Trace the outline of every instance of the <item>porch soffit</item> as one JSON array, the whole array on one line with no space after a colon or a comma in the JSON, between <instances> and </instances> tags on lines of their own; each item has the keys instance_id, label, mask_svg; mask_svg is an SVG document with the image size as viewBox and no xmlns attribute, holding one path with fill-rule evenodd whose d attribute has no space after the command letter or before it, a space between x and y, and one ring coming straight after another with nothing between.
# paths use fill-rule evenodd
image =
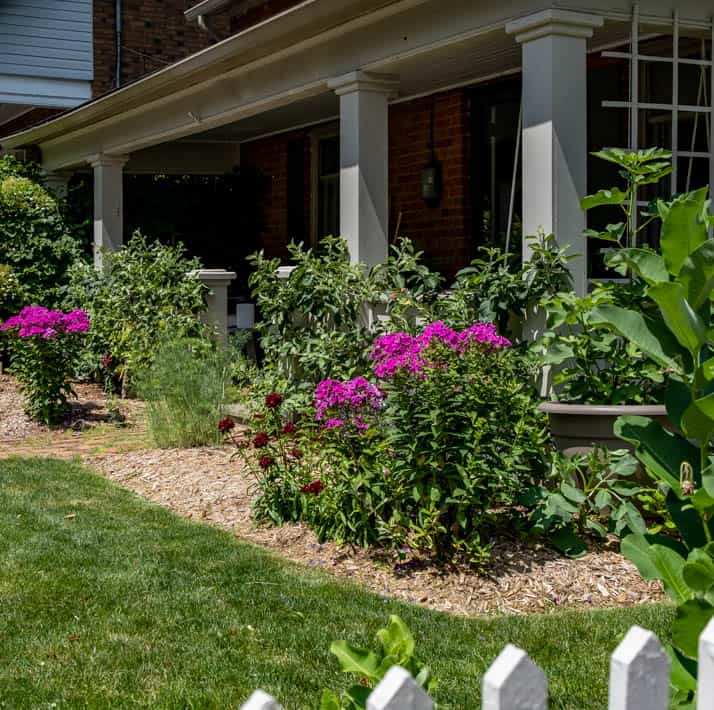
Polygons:
<instances>
[{"instance_id":1,"label":"porch soffit","mask_svg":"<svg viewBox=\"0 0 714 710\"><path fill-rule=\"evenodd\" d=\"M78 166L92 153L127 153L191 136L204 135L235 123L241 141L249 137L236 124L247 121L256 126L259 116L296 103L316 101L328 91L328 79L358 68L372 71L400 73L402 96L431 93L449 84L463 85L477 78L518 70L521 55L516 42L503 31L504 22L534 9L533 0L506 0L478 3L468 0L348 0L307 0L293 9L150 76L46 123L2 141L6 148L39 143L47 170ZM620 23L611 23L591 41L597 43L622 32ZM259 126L249 132L259 135ZM538 7L552 4L542 0Z\"/></svg>"}]
</instances>

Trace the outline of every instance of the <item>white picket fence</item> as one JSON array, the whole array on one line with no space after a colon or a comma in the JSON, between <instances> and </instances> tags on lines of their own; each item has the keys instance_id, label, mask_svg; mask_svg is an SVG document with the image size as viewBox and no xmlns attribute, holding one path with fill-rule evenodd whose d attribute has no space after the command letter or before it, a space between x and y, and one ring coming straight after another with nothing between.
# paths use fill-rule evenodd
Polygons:
<instances>
[{"instance_id":1,"label":"white picket fence","mask_svg":"<svg viewBox=\"0 0 714 710\"><path fill-rule=\"evenodd\" d=\"M611 657L608 710L667 710L669 702L670 659L656 635L638 626L633 626ZM523 650L508 644L484 675L482 686L482 710L547 710L548 702L547 681L545 675ZM366 710L432 710L433 702L407 671L399 667L393 667L370 695ZM714 710L714 618L701 635L699 641L699 656L697 710ZM241 710L283 710L279 703L265 692L257 690Z\"/></svg>"}]
</instances>

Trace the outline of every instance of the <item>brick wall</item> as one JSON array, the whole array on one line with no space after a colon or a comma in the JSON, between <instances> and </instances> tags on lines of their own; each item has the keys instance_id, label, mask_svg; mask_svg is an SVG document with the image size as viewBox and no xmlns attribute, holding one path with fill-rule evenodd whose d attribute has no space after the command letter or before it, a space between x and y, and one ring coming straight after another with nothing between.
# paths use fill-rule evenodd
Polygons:
<instances>
[{"instance_id":1,"label":"brick wall","mask_svg":"<svg viewBox=\"0 0 714 710\"><path fill-rule=\"evenodd\" d=\"M450 277L472 259L470 179L469 174L470 134L466 95L462 89L438 94L390 106L389 122L390 241L394 236L400 220L399 235L410 238L425 255L428 265ZM442 197L438 205L428 206L421 197L421 173L432 157L430 145L432 114L433 118L435 158L441 164L443 186Z\"/></svg>"},{"instance_id":2,"label":"brick wall","mask_svg":"<svg viewBox=\"0 0 714 710\"><path fill-rule=\"evenodd\" d=\"M122 84L148 74L213 44L213 40L193 22L186 22L184 12L192 3L187 0L122 0ZM94 97L113 88L115 71L115 0L94 0L94 46L95 76L92 88ZM228 36L230 20L228 16L217 15L211 18L211 23L220 37Z\"/></svg>"},{"instance_id":3,"label":"brick wall","mask_svg":"<svg viewBox=\"0 0 714 710\"><path fill-rule=\"evenodd\" d=\"M470 142L469 123L465 92L458 90L390 106L389 171L390 241L393 237L401 214L399 234L413 240L419 249L424 251L427 263L450 278L461 268L467 265L473 256L469 165ZM243 144L240 163L257 168L270 179L263 203L263 247L270 256L286 257L285 246L288 240L288 220L287 159L289 143L296 140L304 141L307 168L304 182L306 233L309 233L310 209L310 130L302 130ZM430 141L432 109L434 116L434 132L435 154L443 169L443 196L437 206L428 206L421 197L421 171L431 159Z\"/></svg>"}]
</instances>

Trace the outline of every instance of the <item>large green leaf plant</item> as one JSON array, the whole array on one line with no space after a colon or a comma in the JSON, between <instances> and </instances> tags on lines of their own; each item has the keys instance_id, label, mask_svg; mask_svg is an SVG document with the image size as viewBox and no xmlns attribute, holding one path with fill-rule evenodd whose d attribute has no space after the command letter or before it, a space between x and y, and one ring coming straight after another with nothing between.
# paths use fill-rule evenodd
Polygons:
<instances>
[{"instance_id":1,"label":"large green leaf plant","mask_svg":"<svg viewBox=\"0 0 714 710\"><path fill-rule=\"evenodd\" d=\"M714 463L711 440L714 433L714 329L712 325L712 301L714 297L714 244L707 231L713 227L708 187L676 196L672 201L657 200L648 211L648 219L661 221L659 250L639 245L619 248L608 255L607 262L621 272L644 283L642 302L625 307L610 302L596 305L591 315L593 324L608 327L662 368L667 380L665 402L669 423L667 428L644 416L620 416L614 432L635 447L635 454L647 471L667 492L666 505L677 527L675 536L631 534L622 541L622 551L646 579L659 580L678 607L672 631L673 703L675 707L693 707L696 688L698 637L714 614ZM610 199L618 202L623 196L612 191Z\"/></svg>"}]
</instances>

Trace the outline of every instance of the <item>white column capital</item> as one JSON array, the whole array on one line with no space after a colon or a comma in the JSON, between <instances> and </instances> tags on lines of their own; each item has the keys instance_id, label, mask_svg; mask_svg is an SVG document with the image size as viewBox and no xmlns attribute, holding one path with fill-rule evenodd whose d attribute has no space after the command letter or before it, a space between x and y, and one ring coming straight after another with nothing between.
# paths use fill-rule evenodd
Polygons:
<instances>
[{"instance_id":1,"label":"white column capital","mask_svg":"<svg viewBox=\"0 0 714 710\"><path fill-rule=\"evenodd\" d=\"M603 26L604 18L600 15L555 9L546 9L506 23L506 34L513 34L519 43L525 43L551 35L586 39L592 38L595 29Z\"/></svg>"},{"instance_id":2,"label":"white column capital","mask_svg":"<svg viewBox=\"0 0 714 710\"><path fill-rule=\"evenodd\" d=\"M399 84L399 76L394 74L386 74L359 70L328 80L328 87L332 90L339 96L362 91L366 92L386 94L391 97L396 96L398 92Z\"/></svg>"},{"instance_id":3,"label":"white column capital","mask_svg":"<svg viewBox=\"0 0 714 710\"><path fill-rule=\"evenodd\" d=\"M103 153L99 153L86 158L86 162L93 168L102 167L116 167L123 168L129 159L129 155L111 155Z\"/></svg>"}]
</instances>

